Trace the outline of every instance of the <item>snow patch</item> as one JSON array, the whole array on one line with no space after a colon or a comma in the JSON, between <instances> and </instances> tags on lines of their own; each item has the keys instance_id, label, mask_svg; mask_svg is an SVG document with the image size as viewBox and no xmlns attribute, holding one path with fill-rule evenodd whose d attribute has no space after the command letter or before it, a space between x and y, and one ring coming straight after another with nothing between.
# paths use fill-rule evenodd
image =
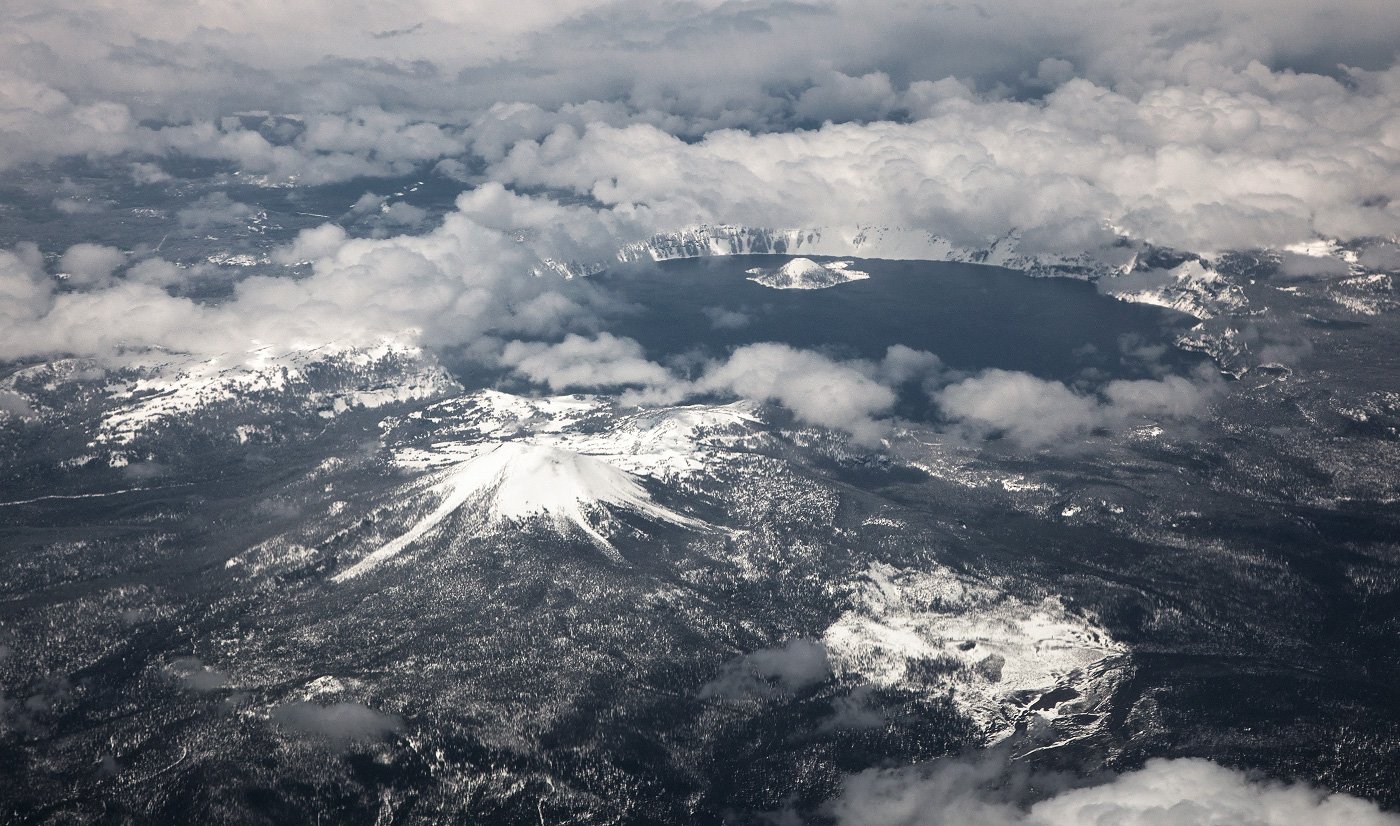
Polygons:
<instances>
[{"instance_id":1,"label":"snow patch","mask_svg":"<svg viewBox=\"0 0 1400 826\"><path fill-rule=\"evenodd\" d=\"M1089 692L1127 650L1093 621L1069 612L1056 596L1036 601L1016 597L985 583L946 570L914 571L876 563L857 581L850 608L823 635L835 671L882 686L948 692L955 706L993 736L1004 736L1029 715L1052 720L1063 703Z\"/></svg>"}]
</instances>

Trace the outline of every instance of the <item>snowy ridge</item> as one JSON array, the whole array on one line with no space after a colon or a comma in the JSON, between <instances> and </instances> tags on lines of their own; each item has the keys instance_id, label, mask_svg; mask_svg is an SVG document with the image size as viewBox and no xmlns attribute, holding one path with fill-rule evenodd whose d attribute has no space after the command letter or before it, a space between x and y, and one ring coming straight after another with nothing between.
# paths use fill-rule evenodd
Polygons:
<instances>
[{"instance_id":1,"label":"snowy ridge","mask_svg":"<svg viewBox=\"0 0 1400 826\"><path fill-rule=\"evenodd\" d=\"M755 268L746 271L752 276L749 280L776 289L822 289L857 280L870 278L867 273L851 269L853 261L836 261L823 264L804 257L792 259L775 270Z\"/></svg>"},{"instance_id":2,"label":"snowy ridge","mask_svg":"<svg viewBox=\"0 0 1400 826\"><path fill-rule=\"evenodd\" d=\"M175 359L136 367L136 378L110 384L107 393L112 404L102 417L93 445L123 446L172 421L187 419L210 408L231 405L245 407L265 403L271 412L314 413L328 419L355 408L373 409L394 403L438 397L461 389L443 370L425 360L418 349L385 342L371 348L330 345L312 350L276 353L264 347L239 356L204 359Z\"/></svg>"},{"instance_id":3,"label":"snowy ridge","mask_svg":"<svg viewBox=\"0 0 1400 826\"><path fill-rule=\"evenodd\" d=\"M1111 676L1111 665L1128 651L1091 620L1071 614L1055 596L1038 602L1024 600L949 570L913 571L877 563L857 582L852 598L853 607L824 632L824 639L834 670L880 685L949 692L954 705L993 735L1004 735L1028 715L1052 720L1066 702L1094 693L1097 684Z\"/></svg>"},{"instance_id":4,"label":"snowy ridge","mask_svg":"<svg viewBox=\"0 0 1400 826\"><path fill-rule=\"evenodd\" d=\"M926 230L892 227L815 228L775 230L728 225L700 225L670 233L658 234L645 241L626 244L616 253L620 261L667 260L695 257L756 254L840 256L902 260L948 261L999 266L1040 275L1065 275L1086 278L1109 277L1129 270L1135 259L1132 247L1107 247L1080 255L1026 254L1018 252L1020 236L1014 232L980 248L963 247Z\"/></svg>"},{"instance_id":5,"label":"snowy ridge","mask_svg":"<svg viewBox=\"0 0 1400 826\"><path fill-rule=\"evenodd\" d=\"M773 230L727 225L700 225L623 246L616 254L621 261L661 261L695 257L754 254L844 256L898 260L944 261L996 266L1046 277L1071 277L1099 282L1109 294L1121 300L1167 307L1202 319L1238 312L1248 303L1239 288L1206 263L1194 258L1166 273L1143 279L1136 278L1153 248L1146 244L1121 237L1118 243L1071 255L1048 253L1025 253L1020 250L1020 234L1014 231L979 248L961 246L928 231L904 228L872 227ZM1127 277L1132 286L1114 287L1114 280Z\"/></svg>"},{"instance_id":6,"label":"snowy ridge","mask_svg":"<svg viewBox=\"0 0 1400 826\"><path fill-rule=\"evenodd\" d=\"M1202 320L1243 311L1249 303L1241 289L1216 270L1197 260L1189 260L1169 270L1138 272L1098 282L1101 290L1106 294L1123 301L1148 304L1175 310Z\"/></svg>"},{"instance_id":7,"label":"snowy ridge","mask_svg":"<svg viewBox=\"0 0 1400 826\"><path fill-rule=\"evenodd\" d=\"M437 403L404 419L388 419L381 425L398 465L408 470L429 470L458 462L477 453L482 443L516 439L600 458L628 473L665 482L704 473L724 464L732 449L755 438L759 421L754 403L742 401L723 405L691 405L635 410L619 409L610 398L582 395L528 398L489 389ZM400 431L415 435L401 442ZM421 434L424 424L430 428L428 436Z\"/></svg>"}]
</instances>

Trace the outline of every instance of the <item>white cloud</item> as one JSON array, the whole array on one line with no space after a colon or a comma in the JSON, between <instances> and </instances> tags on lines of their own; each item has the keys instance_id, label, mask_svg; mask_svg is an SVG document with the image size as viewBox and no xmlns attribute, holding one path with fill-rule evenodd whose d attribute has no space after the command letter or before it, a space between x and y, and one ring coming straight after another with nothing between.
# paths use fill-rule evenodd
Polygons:
<instances>
[{"instance_id":1,"label":"white cloud","mask_svg":"<svg viewBox=\"0 0 1400 826\"><path fill-rule=\"evenodd\" d=\"M740 329L751 323L752 319L747 313L741 311L728 309L721 307L706 307L701 310L715 329Z\"/></svg>"},{"instance_id":2,"label":"white cloud","mask_svg":"<svg viewBox=\"0 0 1400 826\"><path fill-rule=\"evenodd\" d=\"M778 404L790 411L799 421L848 433L860 444L876 444L889 426L883 418L895 404L897 385L934 375L941 367L937 357L902 346L892 347L882 362L836 361L822 354L777 343L759 343L738 347L725 358L705 362L696 379L685 379L646 357L643 347L634 340L601 333L591 338L573 334L554 344L514 341L505 346L499 360L521 375L552 390L600 390L624 387L637 388L622 395L623 402L638 404L672 403L688 398L708 396L736 397Z\"/></svg>"},{"instance_id":3,"label":"white cloud","mask_svg":"<svg viewBox=\"0 0 1400 826\"><path fill-rule=\"evenodd\" d=\"M175 9L160 1L15 0L0 15L14 42L0 58L0 158L11 165L75 155L180 153L229 161L247 172L314 182L399 173L471 150L495 164L519 141L538 141L558 127L647 125L688 139L728 127L767 133L824 120L863 122L890 117L933 121L904 138L887 128L824 134L818 141L858 142L870 158L855 164L850 147L818 150L810 138L792 144L812 156L787 187L772 190L767 206L802 203L807 189L836 195L846 217L869 223L899 216L951 234L994 231L998 209L1018 206L1005 192L1033 193L1007 217L1065 243L1106 219L1164 242L1369 232L1396 223L1393 209L1359 206L1365 198L1394 197L1395 72L1354 72L1346 84L1293 69L1338 73L1340 61L1374 70L1391 65L1400 24L1382 3L1345 0L1320 15L1313 4L1243 0L1224 13L1207 0L1136 0L1116 6L1077 0L1046 7L1026 0L882 7L876 14L862 1L649 4L634 0L572 0L523 9L518 3L391 0L347 15L330 0L241 2L236 13L208 3ZM656 184L714 166L703 158L714 146L651 167ZM734 220L722 208L736 192L719 186L704 199L705 220ZM879 200L867 172L884 168L881 185L911 171L904 187ZM584 193L620 174L592 163ZM656 204L629 180L616 193L632 203ZM992 200L962 223L955 219L980 191ZM272 123L230 116L251 110L271 111ZM805 224L822 216L800 215L790 221L773 209L773 222ZM1062 227L1052 206L1074 206ZM960 202L936 209L947 194Z\"/></svg>"},{"instance_id":4,"label":"white cloud","mask_svg":"<svg viewBox=\"0 0 1400 826\"><path fill-rule=\"evenodd\" d=\"M556 343L513 341L506 345L498 360L521 375L556 392L631 389L620 396L626 404L666 404L703 396L736 397L781 405L801 422L844 432L860 445L875 445L889 432L891 413L900 387L915 383L938 404L951 432L976 440L1003 438L1023 449L1068 448L1097 430L1117 430L1134 424L1191 419L1222 391L1221 378L1206 367L1189 377L1109 381L1094 392L1074 390L1062 383L1019 372L991 369L972 376L948 373L937 356L902 345L891 346L881 361L837 361L821 353L772 342L740 346L724 358L704 362L695 378L685 379L650 359L637 341L602 333L589 337L573 334Z\"/></svg>"},{"instance_id":5,"label":"white cloud","mask_svg":"<svg viewBox=\"0 0 1400 826\"><path fill-rule=\"evenodd\" d=\"M826 650L820 643L802 639L793 639L781 646L753 651L725 664L718 675L700 689L699 696L704 699L722 698L735 699L772 696L776 694L792 694L826 680L832 673Z\"/></svg>"},{"instance_id":6,"label":"white cloud","mask_svg":"<svg viewBox=\"0 0 1400 826\"><path fill-rule=\"evenodd\" d=\"M547 385L552 390L599 389L629 386L657 386L670 384L673 378L665 368L646 359L640 345L633 340L603 333L590 340L573 333L557 344L532 343L513 341L505 346L500 361L535 382Z\"/></svg>"},{"instance_id":7,"label":"white cloud","mask_svg":"<svg viewBox=\"0 0 1400 826\"><path fill-rule=\"evenodd\" d=\"M556 278L530 277L539 260L508 231L483 224L509 225L537 206L535 201L506 193L476 191L459 198L459 208L429 233L380 239L353 239L332 224L306 230L274 257L284 263L310 261L310 274L302 277L262 274L237 281L230 297L218 303L200 303L165 291L181 275L165 264L146 260L132 266L134 278L76 284L77 290L58 293L31 246L0 257L0 293L10 299L0 304L0 359L63 354L104 357L121 350L156 347L197 354L240 353L261 345L290 350L319 347L329 342L369 345L388 339L433 347L471 344L489 335L560 335L573 325L592 326L594 313L588 302L601 300L586 282L566 286ZM566 240L577 230L576 212L548 204L533 218L547 223L541 231ZM219 220L244 213L242 205L227 199L205 199L193 221Z\"/></svg>"},{"instance_id":8,"label":"white cloud","mask_svg":"<svg viewBox=\"0 0 1400 826\"><path fill-rule=\"evenodd\" d=\"M1023 808L1008 801L1026 788L1005 788L1009 778L999 760L947 760L920 767L870 770L846 777L840 795L828 805L828 812L839 826L930 826L953 823L987 826L1192 826L1288 826L1304 823L1320 826L1396 826L1400 816L1382 811L1373 803L1343 794L1332 794L1302 783L1292 784L1264 781L1201 759L1150 760L1142 770L1127 773L1099 785L1067 790ZM1055 778L1042 778L1042 789L1062 784ZM1013 786L1034 782L1022 777Z\"/></svg>"},{"instance_id":9,"label":"white cloud","mask_svg":"<svg viewBox=\"0 0 1400 826\"><path fill-rule=\"evenodd\" d=\"M820 354L773 343L760 343L737 348L726 360L710 364L692 386L692 392L730 394L754 400L778 402L805 422L848 432L860 443L876 443L886 428L877 418L892 407L896 398L894 391L871 377L857 365L836 362Z\"/></svg>"},{"instance_id":10,"label":"white cloud","mask_svg":"<svg viewBox=\"0 0 1400 826\"><path fill-rule=\"evenodd\" d=\"M993 369L948 385L932 393L944 416L966 434L976 438L1002 436L1020 447L1032 449L1069 444L1099 428L1118 428L1135 421L1152 421L1187 418L1197 413L1221 390L1220 378L1202 372L1193 380L1174 375L1156 380L1118 380L1107 383L1098 394L1078 392L1061 383L1018 372Z\"/></svg>"},{"instance_id":11,"label":"white cloud","mask_svg":"<svg viewBox=\"0 0 1400 826\"><path fill-rule=\"evenodd\" d=\"M183 228L201 230L237 224L253 217L257 211L255 207L231 199L224 192L216 192L200 198L177 212L177 219Z\"/></svg>"},{"instance_id":12,"label":"white cloud","mask_svg":"<svg viewBox=\"0 0 1400 826\"><path fill-rule=\"evenodd\" d=\"M74 285L91 286L105 283L117 269L126 262L126 256L121 250L108 246L86 243L81 243L69 247L59 260L58 267L59 272L65 275Z\"/></svg>"},{"instance_id":13,"label":"white cloud","mask_svg":"<svg viewBox=\"0 0 1400 826\"><path fill-rule=\"evenodd\" d=\"M1212 87L1172 86L1129 96L1083 79L1069 81L1040 101L943 99L929 106L924 119L908 123L835 124L811 131L776 134L719 131L691 143L647 124L562 126L538 142L521 142L490 173L522 185L567 188L644 217L660 230L707 220L774 227L881 225L924 228L970 246L1021 229L1027 247L1075 252L1112 242L1107 223L1153 243L1203 251L1291 243L1321 234L1333 236L1387 235L1400 225L1400 213L1383 198L1400 198L1400 148L1382 139L1400 107L1400 86L1394 69L1356 91L1333 79L1271 73L1260 64L1211 76Z\"/></svg>"},{"instance_id":14,"label":"white cloud","mask_svg":"<svg viewBox=\"0 0 1400 826\"><path fill-rule=\"evenodd\" d=\"M1285 252L1280 254L1280 262L1277 275L1284 279L1303 278L1330 278L1347 276L1350 271L1347 263L1339 258L1328 256L1314 256Z\"/></svg>"}]
</instances>

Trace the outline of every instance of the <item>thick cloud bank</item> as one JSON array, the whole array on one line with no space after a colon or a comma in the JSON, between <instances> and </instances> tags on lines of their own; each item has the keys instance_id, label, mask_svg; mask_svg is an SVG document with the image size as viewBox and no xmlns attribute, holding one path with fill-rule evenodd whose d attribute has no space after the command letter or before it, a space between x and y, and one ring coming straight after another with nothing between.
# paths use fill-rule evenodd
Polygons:
<instances>
[{"instance_id":1,"label":"thick cloud bank","mask_svg":"<svg viewBox=\"0 0 1400 826\"><path fill-rule=\"evenodd\" d=\"M1332 78L1273 73L1257 62L1240 67L1211 65L1209 53L1201 55L1203 78L1130 94L1080 78L1068 81L1040 100L999 100L976 96L955 80L929 88L913 122L844 123L791 133L755 135L735 130L710 133L702 142L687 142L651 124L561 126L538 142L520 142L489 174L515 184L567 188L623 210L644 209L649 223L662 228L716 220L763 227L886 226L924 229L971 247L1019 230L1024 249L1073 253L1111 243L1117 232L1161 245L1204 251L1288 244L1315 236L1351 237L1393 234L1400 224L1395 204L1400 184L1400 74L1357 77L1362 92Z\"/></svg>"},{"instance_id":2,"label":"thick cloud bank","mask_svg":"<svg viewBox=\"0 0 1400 826\"><path fill-rule=\"evenodd\" d=\"M1109 241L1114 230L1160 244L1203 250L1291 243L1313 237L1391 235L1400 223L1400 72L1392 66L1400 24L1384 3L1356 0L1326 5L1256 0L1232 4L1140 0L1109 6L1087 0L1047 5L1023 1L870 7L855 1L644 3L637 0L572 0L530 6L409 0L371 4L350 15L329 0L221 5L17 0L0 12L11 42L0 58L0 167L47 162L69 155L131 158L137 180L160 181L169 157L208 158L274 180L314 183L440 167L466 178L573 190L656 231L704 220L766 226L893 225L925 229L966 244L1020 230L1028 245L1074 251Z\"/></svg>"},{"instance_id":3,"label":"thick cloud bank","mask_svg":"<svg viewBox=\"0 0 1400 826\"><path fill-rule=\"evenodd\" d=\"M346 12L327 0L210 4L17 0L0 11L10 41L0 58L0 167L43 178L43 165L80 155L143 186L179 188L185 175L201 176L201 193L175 208L172 232L210 240L259 211L209 184L231 179L290 186L434 172L466 190L435 227L423 208L378 197L369 181L344 221L305 231L250 277L233 273L216 299L190 287L201 273L149 250L78 241L53 250L20 243L0 258L0 359L169 351L237 359L251 350L396 343L464 352L555 391L627 387L642 401L732 394L783 404L801 420L875 443L884 433L901 384L888 365L846 363L776 345L754 345L686 371L651 362L636 344L602 332L597 292L544 277L609 259L621 243L705 221L764 227L887 227L930 233L973 248L1013 234L1022 252L1084 253L1130 238L1202 252L1400 233L1400 18L1368 0L1329 5L1249 0L1225 10L1203 0L1036 4L1020 1L871 8L854 0L645 3L634 0L577 0L533 5L396 0ZM1031 449L1144 418L1190 416L1215 390L1204 378L1114 383L1093 392L997 371L925 385L955 430ZM1284 256L1282 276L1319 277L1316 262ZM371 214L377 238L357 237Z\"/></svg>"},{"instance_id":4,"label":"thick cloud bank","mask_svg":"<svg viewBox=\"0 0 1400 826\"><path fill-rule=\"evenodd\" d=\"M1287 784L1253 779L1242 773L1200 759L1150 760L1144 768L1100 785L1068 790L1024 808L1007 801L1017 789L1000 786L1002 766L995 761L942 761L925 768L873 769L846 778L840 795L829 806L829 813L839 826L937 826L943 824L976 824L980 826L1211 826L1226 824L1233 826L1397 826L1400 816L1383 812L1374 804L1351 796L1329 793L1304 784Z\"/></svg>"},{"instance_id":5,"label":"thick cloud bank","mask_svg":"<svg viewBox=\"0 0 1400 826\"><path fill-rule=\"evenodd\" d=\"M237 281L230 296L214 304L179 294L182 272L157 258L146 258L119 279L109 277L125 260L116 249L86 244L71 247L58 263L66 278L53 278L36 249L25 245L0 257L0 359L55 355L104 356L120 351L159 348L200 355L241 354L252 348L313 349L335 341L361 346L389 339L407 344L438 347L469 344L491 334L557 335L591 314L577 303L591 293L584 285L571 290L572 300L557 290L561 282L529 276L538 260L510 233L511 222L534 221L552 233L551 246L567 248L575 243L568 231L592 225L595 218L557 205L506 193L499 187L483 187L460 196L456 209L433 232L380 239L354 239L332 223L304 232L277 256L287 265L308 261L309 276L256 276Z\"/></svg>"}]
</instances>

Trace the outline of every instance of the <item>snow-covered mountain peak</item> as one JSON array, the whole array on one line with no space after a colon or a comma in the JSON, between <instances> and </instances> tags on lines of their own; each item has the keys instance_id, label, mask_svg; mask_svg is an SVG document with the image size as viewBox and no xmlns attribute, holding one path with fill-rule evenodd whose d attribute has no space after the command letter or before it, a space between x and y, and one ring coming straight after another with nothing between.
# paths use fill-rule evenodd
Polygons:
<instances>
[{"instance_id":1,"label":"snow-covered mountain peak","mask_svg":"<svg viewBox=\"0 0 1400 826\"><path fill-rule=\"evenodd\" d=\"M432 504L403 533L334 577L338 582L353 578L404 552L456 513L472 531L487 533L525 522L542 521L559 533L585 536L612 558L620 560L605 531L610 511L626 511L658 523L700 528L704 523L657 504L646 484L663 487L685 477L718 473L739 457L739 449L759 431L754 405L744 402L718 406L696 405L631 411L594 396L529 398L488 390L440 402L406 417L387 420L381 425L398 467L428 475L404 488L405 500L426 496Z\"/></svg>"},{"instance_id":2,"label":"snow-covered mountain peak","mask_svg":"<svg viewBox=\"0 0 1400 826\"><path fill-rule=\"evenodd\" d=\"M463 453L467 458L436 473L430 492L438 501L436 507L402 534L334 577L335 582L355 578L403 552L453 514L462 510L479 532L486 532L541 518L561 534L582 533L614 560L621 560L595 521L607 518L607 507L629 511L656 521L689 527L701 527L702 523L656 504L637 477L599 458L547 444L515 440L481 444Z\"/></svg>"},{"instance_id":3,"label":"snow-covered mountain peak","mask_svg":"<svg viewBox=\"0 0 1400 826\"><path fill-rule=\"evenodd\" d=\"M607 541L593 529L584 510L592 506L609 505L632 510L666 521L690 525L692 521L656 506L636 477L598 458L551 445L512 441L497 445L453 471L450 484L457 495L487 496L491 521L516 520L547 514L577 526L605 545Z\"/></svg>"}]
</instances>

